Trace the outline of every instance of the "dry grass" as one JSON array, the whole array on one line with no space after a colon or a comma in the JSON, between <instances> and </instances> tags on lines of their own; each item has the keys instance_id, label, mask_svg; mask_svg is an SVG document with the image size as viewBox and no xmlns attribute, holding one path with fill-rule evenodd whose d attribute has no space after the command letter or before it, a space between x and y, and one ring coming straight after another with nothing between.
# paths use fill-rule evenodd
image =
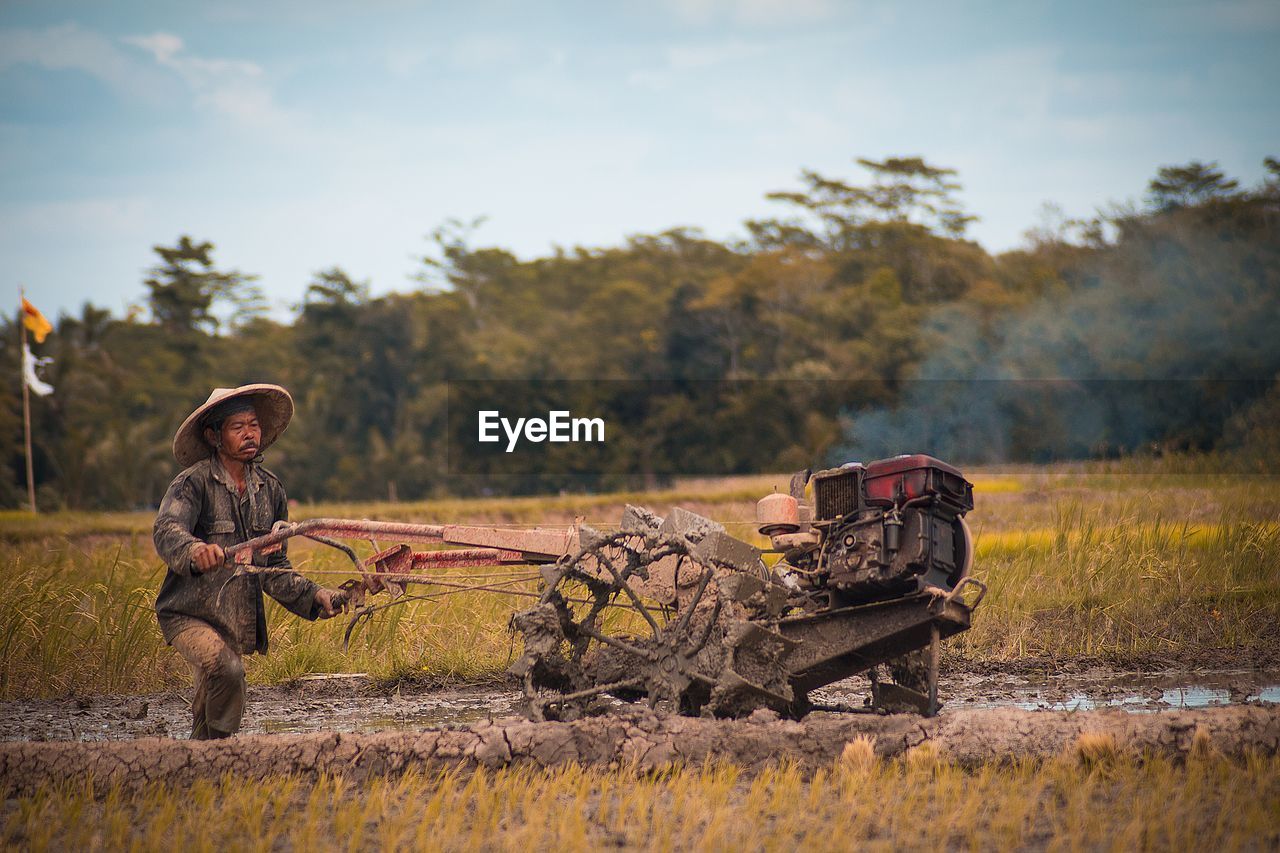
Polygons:
<instances>
[{"instance_id":1,"label":"dry grass","mask_svg":"<svg viewBox=\"0 0 1280 853\"><path fill-rule=\"evenodd\" d=\"M978 506L971 518L978 540L975 573L992 587L969 632L948 645L950 651L974 660L1012 660L1027 656L1102 655L1117 661L1153 653L1176 655L1207 648L1262 648L1276 640L1280 606L1280 479L1253 476L1219 477L1103 471L1096 465L975 472ZM187 677L179 658L164 646L150 609L164 572L148 541L153 515L62 513L36 517L0 512L0 580L8 594L0 599L0 698L153 691L184 685ZM383 679L404 676L465 680L493 677L504 670L514 650L506 621L523 600L494 594L467 593L386 610L356 633L349 655L341 649L345 620L305 624L269 602L272 654L249 658L251 680L273 684L312 672L368 672ZM578 517L602 526L616 523L625 502L642 503L664 513L677 504L726 522L737 535L751 537L755 498L787 483L785 477L750 477L686 482L674 490L644 494L434 501L425 503L304 507L294 514L506 524L570 524ZM321 582L337 583L349 569L344 556L302 541L290 551L297 566Z\"/></svg>"},{"instance_id":2,"label":"dry grass","mask_svg":"<svg viewBox=\"0 0 1280 853\"><path fill-rule=\"evenodd\" d=\"M0 805L0 847L26 849L592 849L611 846L652 849L845 849L950 848L1273 849L1280 844L1280 757L1227 760L1199 733L1184 764L1139 756L1109 740L1085 737L1057 759L956 767L926 744L893 761L877 759L871 739L852 740L831 770L808 777L785 765L751 777L726 764L641 775L627 769L566 769L406 775L355 785L342 779L202 782L180 792L159 787L95 798L86 785L51 788ZM1280 482L1258 477L1207 477L1077 468L1026 468L979 475L975 572L992 586L971 630L948 648L979 661L1024 656L1191 654L1205 647L1249 648L1273 642L1280 613ZM0 578L9 593L0 603L0 698L155 689L187 685L179 656L164 646L150 609L164 571L149 545L150 514L26 516L0 513ZM503 671L513 650L506 620L519 601L491 594L461 594L387 611L356 634L349 656L341 651L343 620L305 624L270 604L272 655L249 658L251 680L276 683L308 672L365 671L383 677L483 678ZM739 535L750 530L755 497L772 489L766 478L692 482L667 493L304 508L298 514L508 524L614 522L624 502L644 503L661 513L676 503L729 522ZM290 552L299 568L322 581L339 580L346 558L309 542Z\"/></svg>"},{"instance_id":3,"label":"dry grass","mask_svg":"<svg viewBox=\"0 0 1280 853\"><path fill-rule=\"evenodd\" d=\"M1273 521L1251 521L1232 514L1207 523L1170 521L1151 511L1120 515L1076 497L1056 504L1056 521L1051 527L1020 532L979 535L974 572L990 586L990 593L975 619L973 628L954 644L959 653L976 658L1010 660L1032 656L1096 655L1117 659L1204 649L1258 647L1275 639L1274 627L1280 614L1280 526Z\"/></svg>"},{"instance_id":4,"label":"dry grass","mask_svg":"<svg viewBox=\"0 0 1280 853\"><path fill-rule=\"evenodd\" d=\"M134 537L111 544L94 543L84 547L71 540L44 540L5 547L0 572L9 592L0 602L0 699L126 692L152 692L185 685L190 679L180 658L164 644L154 617L154 600L165 570L146 540ZM480 680L501 673L510 661L513 639L507 628L508 617L521 600L495 594L464 593L389 609L354 632L349 652L343 650L344 617L314 624L297 619L268 599L271 654L246 658L251 683L278 683L314 672L366 672L380 679L420 676L456 681ZM305 541L292 551L296 565L321 583L335 584L351 574L345 556ZM536 581L520 585L528 591L536 590Z\"/></svg>"},{"instance_id":5,"label":"dry grass","mask_svg":"<svg viewBox=\"0 0 1280 853\"><path fill-rule=\"evenodd\" d=\"M1191 758L1184 763L1110 755L1105 762L1082 762L1073 757L962 768L930 757L838 765L809 777L784 765L750 778L732 766L716 765L651 774L576 767L426 775L414 773L355 786L338 777L311 783L283 777L249 785L229 778L177 790L156 786L134 795L116 791L97 799L83 785L53 788L7 802L0 813L0 845L28 849L373 849L522 850L626 848L723 850L1012 848L1129 849L1273 849L1280 841L1280 758Z\"/></svg>"},{"instance_id":6,"label":"dry grass","mask_svg":"<svg viewBox=\"0 0 1280 853\"><path fill-rule=\"evenodd\" d=\"M875 751L875 738L867 735L859 735L846 743L842 751L840 759L837 765L837 771L849 774L855 775L868 773L877 766L878 760Z\"/></svg>"},{"instance_id":7,"label":"dry grass","mask_svg":"<svg viewBox=\"0 0 1280 853\"><path fill-rule=\"evenodd\" d=\"M1104 767L1113 764L1119 760L1122 754L1121 748L1113 734L1101 732L1084 732L1077 739L1071 752L1082 765L1089 768Z\"/></svg>"},{"instance_id":8,"label":"dry grass","mask_svg":"<svg viewBox=\"0 0 1280 853\"><path fill-rule=\"evenodd\" d=\"M94 544L85 549L67 540L46 546L5 547L0 572L6 592L0 603L0 698L156 690L176 682L186 668L164 645L153 613L154 599L163 575L154 554L149 562L140 556L141 544L137 539L123 539L112 544Z\"/></svg>"}]
</instances>

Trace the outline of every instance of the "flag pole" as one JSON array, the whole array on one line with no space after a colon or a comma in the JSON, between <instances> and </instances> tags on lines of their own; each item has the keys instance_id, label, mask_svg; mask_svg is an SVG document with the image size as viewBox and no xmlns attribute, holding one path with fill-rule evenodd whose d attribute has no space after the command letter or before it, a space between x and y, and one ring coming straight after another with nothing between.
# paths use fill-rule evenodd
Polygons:
<instances>
[{"instance_id":1,"label":"flag pole","mask_svg":"<svg viewBox=\"0 0 1280 853\"><path fill-rule=\"evenodd\" d=\"M33 514L37 512L34 483L32 453L29 390L26 375L27 329L20 302L19 324L21 331L21 340L22 350L20 354L22 376L21 381L22 386L27 487L29 508ZM25 300L25 291L20 286L20 298Z\"/></svg>"}]
</instances>

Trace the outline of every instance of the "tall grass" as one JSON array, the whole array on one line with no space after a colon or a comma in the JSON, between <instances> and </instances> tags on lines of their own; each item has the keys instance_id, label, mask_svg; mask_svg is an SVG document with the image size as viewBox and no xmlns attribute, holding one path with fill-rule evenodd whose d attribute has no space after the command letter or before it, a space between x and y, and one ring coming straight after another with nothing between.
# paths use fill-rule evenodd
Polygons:
<instances>
[{"instance_id":1,"label":"tall grass","mask_svg":"<svg viewBox=\"0 0 1280 853\"><path fill-rule=\"evenodd\" d=\"M0 549L9 560L0 564L0 579L8 585L8 594L0 599L0 699L46 697L121 692L150 692L188 685L189 677L180 656L165 645L156 621L153 604L165 570L145 539L129 539L110 544L92 544L85 548L66 540L52 545L31 543ZM312 672L363 672L386 679L414 676L453 681L472 681L498 676L510 661L513 639L506 627L511 613L525 600L492 593L463 593L432 601L415 601L386 610L353 632L349 652L342 649L347 617L312 623L297 618L267 598L270 654L245 658L251 683L280 683ZM323 585L335 585L351 571L345 557L304 542L294 550L295 565ZM521 584L528 591L536 590L536 582ZM384 594L373 600L383 604L389 600ZM410 587L411 596L423 588Z\"/></svg>"},{"instance_id":2,"label":"tall grass","mask_svg":"<svg viewBox=\"0 0 1280 853\"><path fill-rule=\"evenodd\" d=\"M1030 655L1099 655L1111 658L1212 648L1248 647L1275 642L1280 611L1280 525L1272 521L1242 521L1232 514L1204 524L1164 520L1158 515L1118 515L1074 499L1057 505L1057 521L1048 529L978 536L974 572L990 586L990 594L976 616L971 630L957 641L961 653L981 658L1012 659Z\"/></svg>"},{"instance_id":3,"label":"tall grass","mask_svg":"<svg viewBox=\"0 0 1280 853\"><path fill-rule=\"evenodd\" d=\"M0 813L0 845L33 849L428 849L525 850L623 848L732 850L1014 848L1131 849L1273 849L1280 841L1280 759L1273 756L1231 760L1205 755L1177 764L1165 759L1139 760L1116 751L1085 761L1072 754L1057 759L986 764L967 769L914 753L896 761L844 762L810 776L784 764L750 777L733 766L718 764L648 774L573 766L547 771L524 768L468 774L415 772L355 785L338 776L307 783L288 776L250 784L230 777L177 790L155 784L132 795L117 789L96 800L87 784L53 787L10 801Z\"/></svg>"},{"instance_id":4,"label":"tall grass","mask_svg":"<svg viewBox=\"0 0 1280 853\"><path fill-rule=\"evenodd\" d=\"M1203 478L1157 490L1138 477L1119 477L1106 488L1085 488L1072 469L1023 469L976 475L978 507L970 517L978 538L974 573L992 588L968 632L947 645L949 650L974 660L1006 660L1034 656L1100 655L1118 662L1155 653L1190 656L1203 648L1264 648L1280 640L1280 480L1255 477ZM12 511L0 517L0 699L110 692L145 692L187 685L188 677L179 656L164 645L151 609L164 571L149 542L150 515L55 514L36 518ZM384 610L354 633L349 654L341 648L346 619L305 623L268 601L271 655L247 658L251 682L276 683L316 672L366 672L382 679L413 676L439 680L476 680L500 676L514 652L507 619L528 600L490 593L465 593ZM754 531L754 500L763 484L758 479L694 482L683 489L644 494L437 501L414 504L308 507L296 515L351 516L505 524L570 524L577 516L602 525L615 523L628 500L664 512L677 503L726 522L733 533L748 538ZM296 566L326 585L350 575L345 557L310 542L295 542L290 551Z\"/></svg>"},{"instance_id":5,"label":"tall grass","mask_svg":"<svg viewBox=\"0 0 1280 853\"><path fill-rule=\"evenodd\" d=\"M184 668L167 652L155 621L153 604L161 573L138 559L132 546L123 542L84 551L69 545L59 550L24 549L11 554L4 571L5 595L0 600L0 698L156 690L170 685Z\"/></svg>"},{"instance_id":6,"label":"tall grass","mask_svg":"<svg viewBox=\"0 0 1280 853\"><path fill-rule=\"evenodd\" d=\"M437 681L468 682L500 677L512 660L514 639L507 626L512 613L526 606L529 599L488 592L451 593L437 600L413 601L382 610L353 630L349 650L343 652L343 635L349 625L346 616L315 624L299 621L272 602L269 606L268 622L272 625L270 656L249 658L250 679L270 684L314 672L366 672L378 679L419 678ZM342 571L342 563L326 554L302 563L303 572L316 565L329 567L320 571ZM443 579L463 580L468 575L464 569L433 573ZM317 581L334 585L340 576L315 574ZM529 592L538 590L536 580L511 587ZM369 601L383 606L391 601L384 593ZM425 591L422 586L409 586L410 597Z\"/></svg>"}]
</instances>

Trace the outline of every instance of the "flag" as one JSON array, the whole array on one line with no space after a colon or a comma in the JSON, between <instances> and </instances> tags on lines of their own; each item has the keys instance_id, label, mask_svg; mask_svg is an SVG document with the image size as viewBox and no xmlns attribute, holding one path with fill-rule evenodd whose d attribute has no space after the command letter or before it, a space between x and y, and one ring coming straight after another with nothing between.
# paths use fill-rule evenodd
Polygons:
<instances>
[{"instance_id":1,"label":"flag","mask_svg":"<svg viewBox=\"0 0 1280 853\"><path fill-rule=\"evenodd\" d=\"M38 358L33 355L28 344L23 342L23 368L24 380L31 391L40 396L46 396L55 390L52 386L40 379L36 373L36 367L51 363L51 358Z\"/></svg>"},{"instance_id":2,"label":"flag","mask_svg":"<svg viewBox=\"0 0 1280 853\"><path fill-rule=\"evenodd\" d=\"M52 324L46 319L42 313L23 297L21 300L22 304L23 323L31 333L37 344L43 343L47 335L53 328Z\"/></svg>"}]
</instances>

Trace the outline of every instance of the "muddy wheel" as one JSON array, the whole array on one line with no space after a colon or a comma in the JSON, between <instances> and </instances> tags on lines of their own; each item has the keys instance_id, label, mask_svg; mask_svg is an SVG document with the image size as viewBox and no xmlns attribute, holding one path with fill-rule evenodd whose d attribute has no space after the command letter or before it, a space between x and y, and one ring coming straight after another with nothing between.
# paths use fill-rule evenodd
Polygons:
<instances>
[{"instance_id":1,"label":"muddy wheel","mask_svg":"<svg viewBox=\"0 0 1280 853\"><path fill-rule=\"evenodd\" d=\"M929 649L923 649L905 654L867 672L871 682L871 705L879 710L892 713L916 713L927 716L936 711L930 707ZM883 678L887 672L888 679Z\"/></svg>"},{"instance_id":2,"label":"muddy wheel","mask_svg":"<svg viewBox=\"0 0 1280 853\"><path fill-rule=\"evenodd\" d=\"M525 653L512 669L522 680L529 715L533 720L572 719L591 713L606 695L628 700L647 698L650 706L665 711L696 715L711 696L723 653L721 645L725 630L720 618L722 609L714 568L699 561L685 544L675 539L659 539L631 532L603 536L572 557L543 571L548 584L537 606L513 616L512 627L524 635ZM655 575L659 569L673 580L662 596Z\"/></svg>"}]
</instances>

